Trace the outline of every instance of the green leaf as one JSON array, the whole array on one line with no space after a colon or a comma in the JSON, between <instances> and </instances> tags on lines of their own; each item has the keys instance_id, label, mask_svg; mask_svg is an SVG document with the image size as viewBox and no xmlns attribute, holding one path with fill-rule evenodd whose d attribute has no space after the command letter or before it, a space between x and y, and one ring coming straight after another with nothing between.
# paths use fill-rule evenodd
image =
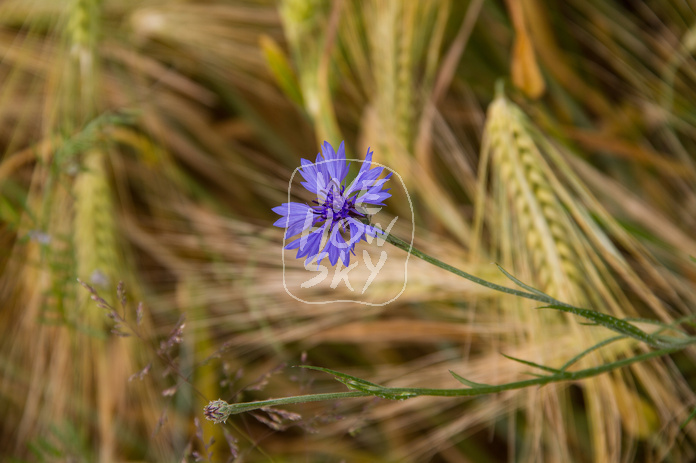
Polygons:
<instances>
[{"instance_id":1,"label":"green leaf","mask_svg":"<svg viewBox=\"0 0 696 463\"><path fill-rule=\"evenodd\" d=\"M689 415L685 420L685 421L681 423L680 427L680 431L681 430L686 427L686 426L696 415L696 407Z\"/></svg>"},{"instance_id":2,"label":"green leaf","mask_svg":"<svg viewBox=\"0 0 696 463\"><path fill-rule=\"evenodd\" d=\"M626 339L626 336L621 335L606 339L602 341L597 344L586 349L579 354L574 357L566 362L560 369L560 371L565 371L569 367L591 352L611 343L612 342L623 339Z\"/></svg>"},{"instance_id":3,"label":"green leaf","mask_svg":"<svg viewBox=\"0 0 696 463\"><path fill-rule=\"evenodd\" d=\"M504 268L497 263L495 263L499 270L509 279L519 286L529 291L534 294L541 296L545 298L548 298L549 302L559 302L547 294L539 290L524 283L505 270Z\"/></svg>"},{"instance_id":4,"label":"green leaf","mask_svg":"<svg viewBox=\"0 0 696 463\"><path fill-rule=\"evenodd\" d=\"M562 373L562 371L551 367L549 367L529 361L516 358L502 353L500 354L509 359L520 363L547 371L553 373Z\"/></svg>"},{"instance_id":5,"label":"green leaf","mask_svg":"<svg viewBox=\"0 0 696 463\"><path fill-rule=\"evenodd\" d=\"M588 319L599 325L603 326L611 330L646 343L655 347L660 347L664 346L664 342L646 333L635 326L621 319L602 313L586 309L565 305L552 304L541 308L551 308L574 314Z\"/></svg>"},{"instance_id":6,"label":"green leaf","mask_svg":"<svg viewBox=\"0 0 696 463\"><path fill-rule=\"evenodd\" d=\"M321 367L302 365L300 367L324 372L333 375L335 379L344 384L351 390L358 391L379 397L392 400L403 400L408 398L417 396L417 393L406 391L394 391L390 388L376 384L360 378L333 370Z\"/></svg>"},{"instance_id":7,"label":"green leaf","mask_svg":"<svg viewBox=\"0 0 696 463\"><path fill-rule=\"evenodd\" d=\"M385 389L381 386L351 375L350 375L326 368L306 365L300 365L301 368L311 369L328 373L334 376L336 380L355 390L361 390L365 392L369 392L368 388L379 389Z\"/></svg>"},{"instance_id":8,"label":"green leaf","mask_svg":"<svg viewBox=\"0 0 696 463\"><path fill-rule=\"evenodd\" d=\"M479 383L468 380L461 376L451 370L449 370L450 374L458 381L472 388L483 387L491 386L483 383Z\"/></svg>"}]
</instances>

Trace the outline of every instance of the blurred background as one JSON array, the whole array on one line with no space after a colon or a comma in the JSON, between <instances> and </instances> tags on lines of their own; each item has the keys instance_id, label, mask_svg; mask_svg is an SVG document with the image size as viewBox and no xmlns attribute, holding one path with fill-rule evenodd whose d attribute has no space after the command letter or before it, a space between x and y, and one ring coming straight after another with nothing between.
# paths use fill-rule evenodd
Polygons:
<instances>
[{"instance_id":1,"label":"blurred background","mask_svg":"<svg viewBox=\"0 0 696 463\"><path fill-rule=\"evenodd\" d=\"M696 456L696 424L680 427L696 405L693 349L591 379L471 399L417 398L404 401L361 399L300 405L233 416L224 426L203 418L203 406L218 397L230 402L343 390L330 376L293 367L304 363L338 370L388 386L459 387L449 370L477 382L495 384L529 378L527 367L504 358L501 353L556 367L611 334L508 296L503 297L411 258L405 292L383 308L344 303L308 306L290 297L283 288L282 233L270 208L287 201L288 180L302 158L313 160L324 139L336 146L344 139L349 157L362 158L370 145L376 160L400 173L413 203L416 247L470 273L509 285L491 262L499 262L517 277L565 301L618 316L673 321L693 314L696 300L696 155L696 1L618 0L477 0L465 1L335 0L2 0L0 12L0 460L15 462L171 462L178 461L311 462L540 462L693 461ZM584 358L582 368L646 351L644 346L622 340ZM382 222L411 213L403 193L387 201ZM288 251L284 278L306 281L307 273ZM76 279L87 282L113 310L100 308ZM395 261L383 271L398 274L404 263Z\"/></svg>"}]
</instances>

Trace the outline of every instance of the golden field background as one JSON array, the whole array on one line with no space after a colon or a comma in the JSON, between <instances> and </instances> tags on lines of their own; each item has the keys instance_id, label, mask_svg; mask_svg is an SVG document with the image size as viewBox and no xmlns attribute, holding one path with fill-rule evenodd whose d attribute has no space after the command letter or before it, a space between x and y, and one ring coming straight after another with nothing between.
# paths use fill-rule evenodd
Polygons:
<instances>
[{"instance_id":1,"label":"golden field background","mask_svg":"<svg viewBox=\"0 0 696 463\"><path fill-rule=\"evenodd\" d=\"M302 158L314 159L321 142L345 143L350 157L361 157L371 145L376 160L400 172L413 202L416 247L472 274L507 284L491 262L498 262L519 278L563 300L617 316L671 321L694 314L696 299L696 167L696 3L691 1L521 0L422 1L376 0L208 0L3 0L0 9L0 460L16 462L151 462L209 461L280 462L564 462L693 461L696 457L696 424L681 425L696 406L693 349L588 380L471 399L415 398L404 402L370 399L304 405L235 416L222 426L203 420L203 406L218 397L231 402L342 390L330 376L290 367L305 362L392 386L457 387L449 369L480 383L497 384L526 378L528 368L504 358L501 353L556 367L609 335L605 330L490 292L412 258L406 291L391 305L367 308L349 303L307 305L290 298L283 288L282 236L271 208L286 201L288 180ZM635 343L621 341L582 360L587 367L646 350ZM127 319L121 331L92 300L77 278L89 283ZM384 212L389 216L411 213L404 198L394 194ZM301 262L288 262L286 278L304 279ZM125 283L128 303L122 306L116 286Z\"/></svg>"}]
</instances>

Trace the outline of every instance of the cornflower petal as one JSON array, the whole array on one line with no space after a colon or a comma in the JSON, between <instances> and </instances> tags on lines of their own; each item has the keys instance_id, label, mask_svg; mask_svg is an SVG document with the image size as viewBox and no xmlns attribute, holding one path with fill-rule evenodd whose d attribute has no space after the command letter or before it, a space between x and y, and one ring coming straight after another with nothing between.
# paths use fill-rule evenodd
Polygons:
<instances>
[{"instance_id":1,"label":"cornflower petal","mask_svg":"<svg viewBox=\"0 0 696 463\"><path fill-rule=\"evenodd\" d=\"M326 256L326 252L321 249L322 239L326 231L325 227L323 226L307 234L304 234L297 239L291 242L285 246L285 250L298 249L297 258L307 257L306 262L311 262L314 258L318 258L317 264Z\"/></svg>"},{"instance_id":2,"label":"cornflower petal","mask_svg":"<svg viewBox=\"0 0 696 463\"><path fill-rule=\"evenodd\" d=\"M331 180L334 180L338 183L342 183L348 173L348 166L346 160L344 142L341 142L337 153L334 149L328 142L324 142L321 153L324 161L323 164Z\"/></svg>"},{"instance_id":3,"label":"cornflower petal","mask_svg":"<svg viewBox=\"0 0 696 463\"><path fill-rule=\"evenodd\" d=\"M339 257L344 265L348 266L350 258L351 245L345 241L340 232L340 228L337 226L332 229L327 245L327 249L329 254L329 259L332 265L336 265L337 264Z\"/></svg>"},{"instance_id":4,"label":"cornflower petal","mask_svg":"<svg viewBox=\"0 0 696 463\"><path fill-rule=\"evenodd\" d=\"M331 183L331 177L328 171L325 163L311 163L309 160L301 159L302 167L299 172L306 181L300 183L310 192L317 194L321 203L325 200L328 187Z\"/></svg>"}]
</instances>

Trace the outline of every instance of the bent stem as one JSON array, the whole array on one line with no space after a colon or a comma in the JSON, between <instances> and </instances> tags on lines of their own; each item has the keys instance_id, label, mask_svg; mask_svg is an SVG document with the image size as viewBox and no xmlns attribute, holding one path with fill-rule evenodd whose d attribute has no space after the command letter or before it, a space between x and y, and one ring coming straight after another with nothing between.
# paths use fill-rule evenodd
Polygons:
<instances>
[{"instance_id":1,"label":"bent stem","mask_svg":"<svg viewBox=\"0 0 696 463\"><path fill-rule=\"evenodd\" d=\"M221 413L221 418L216 418L214 421L224 422L229 415L237 414L245 412L273 406L334 400L347 398L366 397L371 396L372 394L360 391L348 391L350 392L327 393L288 397L243 403L227 404L222 406L214 411Z\"/></svg>"},{"instance_id":2,"label":"bent stem","mask_svg":"<svg viewBox=\"0 0 696 463\"><path fill-rule=\"evenodd\" d=\"M273 406L372 396L395 400L401 400L421 396L458 397L467 397L484 395L533 386L540 386L555 382L580 380L594 376L635 363L676 352L681 347L674 347L656 350L600 366L572 372L547 368L544 370L553 370L555 374L538 376L531 379L498 385L490 385L478 384L467 380L452 372L454 378L472 387L467 388L445 389L423 388L394 388L382 386L339 372L324 368L308 366L303 367L332 374L340 382L346 385L351 391L345 392L303 395L252 402L229 404L225 403L215 411L222 414L213 421L223 422L231 415ZM529 365L541 367L530 362L520 361ZM516 362L521 360L508 357Z\"/></svg>"},{"instance_id":3,"label":"bent stem","mask_svg":"<svg viewBox=\"0 0 696 463\"><path fill-rule=\"evenodd\" d=\"M537 290L530 292L525 292L493 283L463 271L441 261L415 248L410 244L393 235L385 233L383 237L389 243L429 263L482 286L501 292L533 300L550 304L567 305Z\"/></svg>"},{"instance_id":4,"label":"bent stem","mask_svg":"<svg viewBox=\"0 0 696 463\"><path fill-rule=\"evenodd\" d=\"M519 286L528 291L522 291L493 283L463 271L441 261L415 248L410 244L393 235L384 233L383 239L395 246L429 263L475 283L498 292L509 294L547 304L539 308L549 308L571 313L590 320L597 325L601 325L613 331L645 343L655 348L674 347L692 343L690 339L671 339L648 334L627 321L596 311L580 308L558 300L547 294L524 283L513 276L500 266L496 264L501 272L509 279Z\"/></svg>"},{"instance_id":5,"label":"bent stem","mask_svg":"<svg viewBox=\"0 0 696 463\"><path fill-rule=\"evenodd\" d=\"M543 308L559 310L583 317L620 334L583 351L558 369L504 355L509 359L539 369L548 374L533 374L535 378L498 385L478 384L452 372L453 377L467 387L455 389L409 388L394 388L383 386L343 373L321 367L305 366L301 367L329 373L348 388L349 392L314 394L243 403L229 404L221 400L211 402L206 409L206 417L218 423L223 422L231 415L272 406L372 396L395 400L402 400L419 396L464 397L482 395L563 381L576 381L595 376L635 363L676 352L696 342L696 338L678 330L674 326L652 321L661 329L652 334L646 333L628 321L595 311L574 306L558 300L522 282L498 265L502 273L525 291L515 289L496 284L470 274L443 262L416 249L410 244L390 234L382 232L384 240L414 256L461 277L492 290L544 303ZM631 337L658 349L595 367L576 371L568 371L569 367L587 354L611 342ZM669 337L657 334L667 329L676 330L680 337Z\"/></svg>"}]
</instances>

